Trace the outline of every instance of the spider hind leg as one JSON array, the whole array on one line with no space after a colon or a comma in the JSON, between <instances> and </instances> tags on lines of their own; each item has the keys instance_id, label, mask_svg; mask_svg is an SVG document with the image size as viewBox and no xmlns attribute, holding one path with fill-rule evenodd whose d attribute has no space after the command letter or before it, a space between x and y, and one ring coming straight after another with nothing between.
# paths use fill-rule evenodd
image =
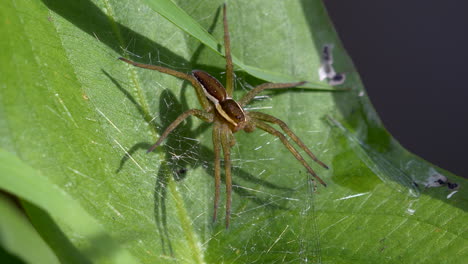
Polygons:
<instances>
[{"instance_id":1,"label":"spider hind leg","mask_svg":"<svg viewBox=\"0 0 468 264\"><path fill-rule=\"evenodd\" d=\"M257 119L275 124L277 124L296 144L308 154L311 159L321 166L326 169L329 169L329 167L317 158L312 152L302 141L289 127L286 123L279 119L273 116L264 113L258 112L249 112L249 115Z\"/></svg>"},{"instance_id":2,"label":"spider hind leg","mask_svg":"<svg viewBox=\"0 0 468 264\"><path fill-rule=\"evenodd\" d=\"M326 184L315 172L306 162L299 152L295 149L283 134L271 126L265 123L258 119L254 118L250 119L255 123L256 127L257 127L276 137L280 139L281 141L285 146L293 155L307 170L310 174L324 186L328 186ZM313 181L313 178L310 179Z\"/></svg>"},{"instance_id":3,"label":"spider hind leg","mask_svg":"<svg viewBox=\"0 0 468 264\"><path fill-rule=\"evenodd\" d=\"M236 143L233 140L233 135L228 125L224 123L221 129L221 145L223 150L224 156L225 175L226 195L226 230L229 226L230 222L231 209L232 193L232 187L231 166L231 162L230 153L232 145Z\"/></svg>"},{"instance_id":4,"label":"spider hind leg","mask_svg":"<svg viewBox=\"0 0 468 264\"><path fill-rule=\"evenodd\" d=\"M213 132L212 137L214 152L214 170L215 188L214 205L213 218L213 222L215 222L217 218L217 211L219 202L220 192L221 178L220 174L221 174L220 168L221 170L220 163L221 144L220 133L220 125L218 122L214 122Z\"/></svg>"}]
</instances>

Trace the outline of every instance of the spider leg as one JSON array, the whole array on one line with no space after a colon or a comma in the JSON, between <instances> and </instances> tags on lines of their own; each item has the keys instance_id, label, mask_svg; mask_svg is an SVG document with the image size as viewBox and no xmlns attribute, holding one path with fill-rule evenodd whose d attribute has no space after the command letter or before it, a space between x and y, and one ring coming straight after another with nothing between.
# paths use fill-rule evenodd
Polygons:
<instances>
[{"instance_id":1,"label":"spider leg","mask_svg":"<svg viewBox=\"0 0 468 264\"><path fill-rule=\"evenodd\" d=\"M254 122L256 126L257 127L279 138L281 141L286 147L293 155L307 170L307 171L323 185L326 187L326 183L320 178L306 162L302 156L300 154L291 144L284 135L277 130L271 126L257 119L253 118L252 117L252 122Z\"/></svg>"},{"instance_id":2,"label":"spider leg","mask_svg":"<svg viewBox=\"0 0 468 264\"><path fill-rule=\"evenodd\" d=\"M208 101L203 91L203 89L195 78L191 75L177 71L164 67L159 66L140 63L129 60L125 58L119 57L118 59L137 67L152 70L154 70L167 74L186 80L190 82L195 89L197 94L198 99L203 108L207 111L211 108L211 104Z\"/></svg>"},{"instance_id":3,"label":"spider leg","mask_svg":"<svg viewBox=\"0 0 468 264\"><path fill-rule=\"evenodd\" d=\"M220 140L221 127L219 122L215 121L214 123L212 136L214 151L214 165L215 187L214 207L213 218L213 222L215 222L217 217L217 212L220 193L220 186L221 180L220 173L221 175L220 166L221 138Z\"/></svg>"},{"instance_id":4,"label":"spider leg","mask_svg":"<svg viewBox=\"0 0 468 264\"><path fill-rule=\"evenodd\" d=\"M266 89L274 89L289 88L302 85L306 83L306 82L302 81L304 82L286 83L265 83L257 86L242 97L238 102L242 107L248 104L255 96L261 92Z\"/></svg>"},{"instance_id":5,"label":"spider leg","mask_svg":"<svg viewBox=\"0 0 468 264\"><path fill-rule=\"evenodd\" d=\"M207 122L213 122L213 114L197 109L191 109L186 111L179 116L169 125L155 144L150 147L147 152L151 152L152 151L161 144L164 139L166 139L169 134L184 120L188 117L192 115L193 115Z\"/></svg>"},{"instance_id":6,"label":"spider leg","mask_svg":"<svg viewBox=\"0 0 468 264\"><path fill-rule=\"evenodd\" d=\"M302 141L283 121L277 118L267 114L259 112L249 112L249 115L257 119L272 123L279 125L284 132L289 136L290 136L293 141L310 156L312 160L313 160L324 168L329 169L327 165L326 165L315 156L311 151Z\"/></svg>"},{"instance_id":7,"label":"spider leg","mask_svg":"<svg viewBox=\"0 0 468 264\"><path fill-rule=\"evenodd\" d=\"M232 184L231 171L231 166L230 151L232 144L232 133L230 129L227 124L223 124L221 132L221 144L223 149L224 157L225 174L226 194L226 229L228 228L230 223L231 207Z\"/></svg>"},{"instance_id":8,"label":"spider leg","mask_svg":"<svg viewBox=\"0 0 468 264\"><path fill-rule=\"evenodd\" d=\"M228 26L227 15L227 8L225 3L223 6L223 14L224 36L224 45L225 49L226 67L226 92L229 97L232 97L233 91L233 67L231 51L230 42L230 38Z\"/></svg>"}]
</instances>

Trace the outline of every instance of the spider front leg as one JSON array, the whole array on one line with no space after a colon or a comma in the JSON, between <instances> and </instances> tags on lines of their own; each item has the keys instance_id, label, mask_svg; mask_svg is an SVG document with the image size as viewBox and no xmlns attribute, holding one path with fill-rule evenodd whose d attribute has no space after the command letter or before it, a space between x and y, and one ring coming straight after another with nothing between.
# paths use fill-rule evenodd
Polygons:
<instances>
[{"instance_id":1,"label":"spider front leg","mask_svg":"<svg viewBox=\"0 0 468 264\"><path fill-rule=\"evenodd\" d=\"M268 89L276 89L289 88L298 86L302 85L306 83L304 80L303 82L287 83L265 83L257 86L242 97L238 102L239 103L241 107L243 107L249 103L255 96L263 91L263 90Z\"/></svg>"},{"instance_id":2,"label":"spider front leg","mask_svg":"<svg viewBox=\"0 0 468 264\"><path fill-rule=\"evenodd\" d=\"M129 60L125 58L119 57L118 59L137 67L146 69L159 71L159 72L171 75L185 80L189 81L195 89L197 94L198 99L201 105L205 111L209 111L211 108L211 104L209 103L199 82L191 75L177 71L164 67L159 66L140 63Z\"/></svg>"},{"instance_id":3,"label":"spider front leg","mask_svg":"<svg viewBox=\"0 0 468 264\"><path fill-rule=\"evenodd\" d=\"M227 8L225 3L223 6L223 14L224 36L225 57L226 61L226 92L229 97L232 97L233 91L233 75L234 77L233 68L232 57L231 53L230 40L227 17Z\"/></svg>"},{"instance_id":4,"label":"spider front leg","mask_svg":"<svg viewBox=\"0 0 468 264\"><path fill-rule=\"evenodd\" d=\"M213 114L208 112L202 111L198 109L190 109L183 113L178 117L169 125L155 144L150 147L147 152L151 152L152 151L161 144L164 139L166 139L169 134L184 120L188 117L192 115L193 115L207 122L213 122Z\"/></svg>"},{"instance_id":5,"label":"spider front leg","mask_svg":"<svg viewBox=\"0 0 468 264\"><path fill-rule=\"evenodd\" d=\"M259 120L252 117L251 119L255 126L279 138L281 141L286 147L293 155L307 170L307 171L323 185L326 187L327 186L325 182L316 174L312 168L308 165L304 159L300 154L291 144L284 135L269 125Z\"/></svg>"}]
</instances>

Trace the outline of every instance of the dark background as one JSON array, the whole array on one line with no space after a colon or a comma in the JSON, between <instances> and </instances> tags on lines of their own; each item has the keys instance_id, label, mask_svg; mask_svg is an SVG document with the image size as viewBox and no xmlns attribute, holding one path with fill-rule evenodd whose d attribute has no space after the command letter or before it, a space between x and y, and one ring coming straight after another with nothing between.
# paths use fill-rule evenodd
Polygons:
<instances>
[{"instance_id":1,"label":"dark background","mask_svg":"<svg viewBox=\"0 0 468 264\"><path fill-rule=\"evenodd\" d=\"M418 0L406 1L400 0L386 1L364 0L324 0L333 22L349 54L352 58L359 72L373 104L389 132L407 149L432 163L463 177L468 178L468 1L424 1Z\"/></svg>"}]
</instances>

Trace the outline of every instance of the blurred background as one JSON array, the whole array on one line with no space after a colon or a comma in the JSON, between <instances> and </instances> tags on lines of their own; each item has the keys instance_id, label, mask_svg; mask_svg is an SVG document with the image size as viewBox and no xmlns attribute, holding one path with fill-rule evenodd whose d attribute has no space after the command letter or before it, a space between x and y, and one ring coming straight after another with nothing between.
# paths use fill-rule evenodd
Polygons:
<instances>
[{"instance_id":1,"label":"blurred background","mask_svg":"<svg viewBox=\"0 0 468 264\"><path fill-rule=\"evenodd\" d=\"M372 103L389 132L407 149L434 164L463 177L468 178L468 1L424 1L420 0L408 1L399 0L389 1L361 0L346 1L340 0L324 0L326 6L337 31L360 74Z\"/></svg>"}]
</instances>

